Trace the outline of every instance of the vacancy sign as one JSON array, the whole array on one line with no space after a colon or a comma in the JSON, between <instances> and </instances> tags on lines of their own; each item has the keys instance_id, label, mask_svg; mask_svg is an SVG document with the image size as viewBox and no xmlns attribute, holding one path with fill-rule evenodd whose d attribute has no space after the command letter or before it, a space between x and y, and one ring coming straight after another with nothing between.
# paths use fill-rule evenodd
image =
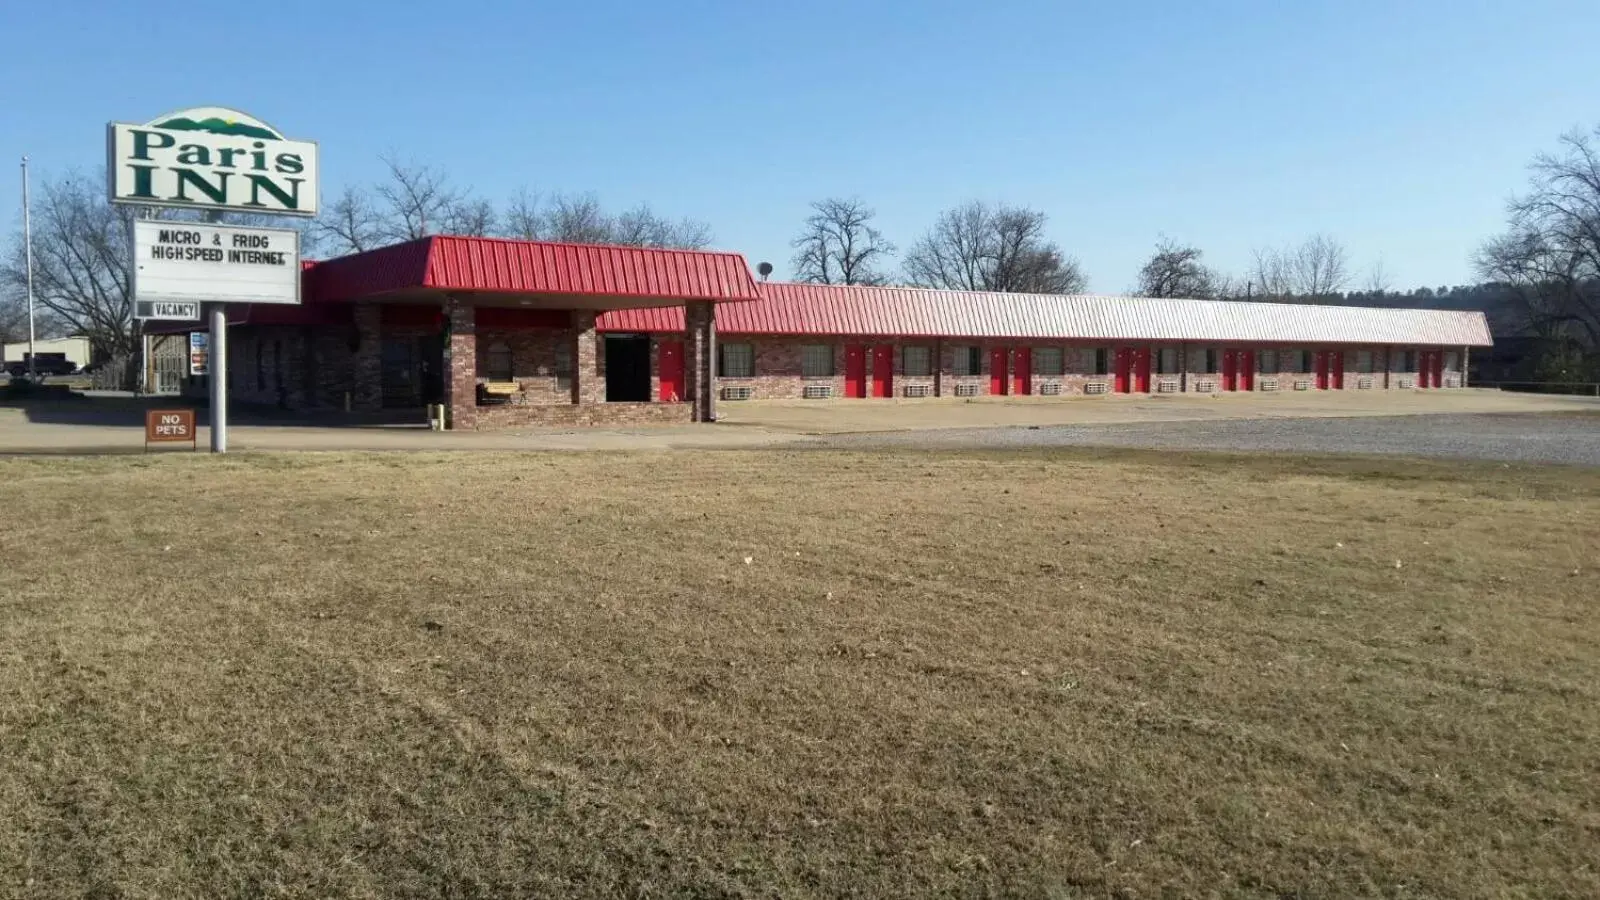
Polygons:
<instances>
[{"instance_id":1,"label":"vacancy sign","mask_svg":"<svg viewBox=\"0 0 1600 900\"><path fill-rule=\"evenodd\" d=\"M252 228L154 220L139 220L134 223L134 304L177 304L210 302L278 304L300 304L299 232L289 229Z\"/></svg>"},{"instance_id":2,"label":"vacancy sign","mask_svg":"<svg viewBox=\"0 0 1600 900\"><path fill-rule=\"evenodd\" d=\"M199 321L201 317L201 303L192 301L185 302L155 301L136 301L134 317L138 319L188 321Z\"/></svg>"}]
</instances>

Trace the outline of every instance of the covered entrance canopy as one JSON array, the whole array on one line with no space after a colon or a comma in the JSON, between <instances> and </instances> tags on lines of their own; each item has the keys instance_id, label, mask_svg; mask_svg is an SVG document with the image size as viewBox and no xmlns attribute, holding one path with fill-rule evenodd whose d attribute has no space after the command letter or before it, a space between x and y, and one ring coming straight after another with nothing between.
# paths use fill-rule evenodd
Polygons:
<instances>
[{"instance_id":1,"label":"covered entrance canopy","mask_svg":"<svg viewBox=\"0 0 1600 900\"><path fill-rule=\"evenodd\" d=\"M442 391L454 428L476 428L481 417L517 417L517 421L562 423L594 421L623 416L619 403L632 404L625 417L713 420L714 303L757 300L759 294L743 256L733 253L447 236L433 236L320 263L306 272L305 293L312 306L354 304L358 332L381 331L385 305L432 307L448 330L443 342ZM605 371L604 352L595 328L597 315L608 310L685 307L684 354L687 404L655 405L649 396L648 347L623 359L619 343L615 371ZM507 336L519 329L559 329L559 355L571 377L554 398L544 389L537 404L516 377L501 381L478 347L479 333ZM616 383L624 367L643 376L643 389L607 390L607 379ZM509 409L487 402L486 392L508 395L520 401ZM503 338L491 347L495 360L511 355ZM364 336L357 355L375 353Z\"/></svg>"}]
</instances>

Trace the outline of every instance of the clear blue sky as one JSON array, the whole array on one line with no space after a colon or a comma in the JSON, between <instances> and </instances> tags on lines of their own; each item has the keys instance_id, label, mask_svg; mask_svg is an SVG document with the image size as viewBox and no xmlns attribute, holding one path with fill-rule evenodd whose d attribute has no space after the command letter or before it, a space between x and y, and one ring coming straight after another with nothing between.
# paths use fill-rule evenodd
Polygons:
<instances>
[{"instance_id":1,"label":"clear blue sky","mask_svg":"<svg viewBox=\"0 0 1600 900\"><path fill-rule=\"evenodd\" d=\"M511 3L298 2L191 5L64 0L8 3L0 11L0 146L12 161L29 152L41 176L102 165L105 121L142 121L177 107L212 104L238 107L322 148L325 197L376 174L383 151L448 168L456 181L496 199L516 189L596 191L610 207L649 201L659 212L707 220L719 245L788 270L789 241L813 198L856 194L879 208L881 227L903 247L943 208L973 197L1034 206L1050 213L1053 238L1084 263L1095 291L1125 291L1160 233L1203 247L1212 265L1242 272L1253 246L1286 243L1323 230L1344 241L1361 269L1382 257L1396 288L1469 281L1471 252L1502 225L1504 200L1525 183L1527 162L1566 130L1600 124L1600 3L1593 0L1394 0L1074 3L1063 0L874 3L870 0ZM0 189L0 221L13 220L19 197L14 162Z\"/></svg>"}]
</instances>

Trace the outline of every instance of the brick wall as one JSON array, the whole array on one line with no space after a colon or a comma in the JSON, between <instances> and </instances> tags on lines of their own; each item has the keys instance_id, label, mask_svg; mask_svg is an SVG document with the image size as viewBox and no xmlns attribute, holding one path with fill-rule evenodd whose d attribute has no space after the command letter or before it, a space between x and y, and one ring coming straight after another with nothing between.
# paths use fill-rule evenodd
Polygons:
<instances>
[{"instance_id":1,"label":"brick wall","mask_svg":"<svg viewBox=\"0 0 1600 900\"><path fill-rule=\"evenodd\" d=\"M605 402L605 336L594 333L592 313L575 313L573 328L477 328L472 307L455 310L446 374L447 394L459 396L458 427L471 428L542 424L565 425L689 420L693 404L622 404ZM749 378L717 377L715 386L749 385L758 399L801 399L807 385L827 385L833 397L845 396L845 346L859 343L865 356L864 379L871 394L875 346L893 346L893 397L905 398L907 386L925 385L929 396L956 397L958 384L972 384L978 397L990 394L992 350L1007 348L1007 388L1014 385L1015 350L1022 345L1033 350L1032 394L1051 383L1060 385L1059 396L1085 395L1087 385L1101 383L1112 394L1115 373L1095 374L1096 348L1103 346L1113 371L1117 346L1079 343L848 338L831 339L742 335L722 338L720 343L750 343L754 348L755 375ZM229 330L230 396L235 403L309 410L343 410L348 397L354 410L375 409L381 404L382 341L436 334L436 326L382 325L377 305L359 305L353 327L241 326ZM1359 390L1362 379L1371 378L1371 390L1416 388L1421 351L1434 347L1331 347L1343 356L1345 390ZM1211 383L1220 393L1222 373L1205 373L1206 349L1216 350L1220 369L1224 344L1149 344L1152 393L1166 380L1190 394ZM1298 381L1315 391L1316 376L1300 360L1304 346L1250 345L1256 357L1255 390L1262 391L1274 379L1280 392L1293 392ZM511 352L512 378L519 388L504 406L477 407L477 385L489 381L490 356L503 346ZM693 399L697 345L693 337L667 333L650 336L650 397L659 398L659 352L663 341L685 341L685 401ZM834 374L807 379L802 374L802 348L819 342L831 348ZM1445 385L1460 386L1466 359L1461 350L1443 348ZM926 376L906 375L906 350L926 346L935 365ZM1060 348L1065 371L1059 375L1041 373L1039 348ZM978 347L978 372L955 375L956 353L970 346ZM1178 372L1160 373L1162 346L1176 348ZM1361 373L1361 353L1370 352L1373 372ZM185 391L202 397L204 380L196 379ZM575 390L568 368L587 373ZM1276 363L1262 370L1266 351L1275 351Z\"/></svg>"},{"instance_id":2,"label":"brick wall","mask_svg":"<svg viewBox=\"0 0 1600 900\"><path fill-rule=\"evenodd\" d=\"M762 399L802 399L807 385L825 385L831 387L833 397L844 397L843 342L777 337L719 336L719 357L727 345L748 344L752 346L755 374L751 377L731 377L719 375L716 382L718 389L734 386L752 387L752 397ZM803 346L817 344L829 346L833 350L834 375L826 377L804 377L802 365Z\"/></svg>"},{"instance_id":3,"label":"brick wall","mask_svg":"<svg viewBox=\"0 0 1600 900\"><path fill-rule=\"evenodd\" d=\"M501 348L511 351L511 380L518 385L519 391L508 399L511 405L525 405L572 404L571 380L570 331L562 329L485 329L479 333L476 349L477 354L475 384L483 384L492 381L490 359Z\"/></svg>"},{"instance_id":4,"label":"brick wall","mask_svg":"<svg viewBox=\"0 0 1600 900\"><path fill-rule=\"evenodd\" d=\"M472 426L474 430L490 430L519 427L552 427L641 424L685 424L693 421L693 405L689 403L620 403L545 405L534 404L479 407Z\"/></svg>"},{"instance_id":5,"label":"brick wall","mask_svg":"<svg viewBox=\"0 0 1600 900\"><path fill-rule=\"evenodd\" d=\"M1015 388L1017 348L1029 347L1034 368L1031 380L1032 394L1039 395L1044 384L1059 384L1059 396L1086 395L1090 385L1103 384L1106 395L1115 392L1116 351L1122 348L1150 351L1150 393L1223 393L1224 354L1228 349L1252 351L1253 390L1266 391L1265 382L1277 381L1279 391L1292 392L1297 382L1305 382L1308 390L1315 390L1316 375L1301 364L1300 351L1317 347L1207 344L1081 344L1062 342L1021 342L997 340L929 340L842 338L827 343L834 349L834 376L823 378L802 378L801 347L820 342L816 339L738 335L723 342L749 344L754 348L755 375L747 378L719 377L718 388L740 384L753 388L753 399L801 399L808 384L827 384L835 397L845 397L844 361L847 344L860 344L866 357L865 376L869 398L872 391L874 348L886 344L894 346L893 396L904 398L909 385L927 385L929 396L955 397L957 385L972 384L978 397L991 394L992 350L1007 349L1007 392ZM1385 375L1391 356L1382 346L1330 348L1344 357L1344 390L1360 390L1359 353L1369 349L1373 358L1372 391L1393 387L1394 378ZM929 347L936 362L935 372L927 376L906 376L905 349L911 346ZM979 349L979 367L976 374L955 375L956 354L973 345ZM1040 348L1060 348L1064 371L1058 375L1039 372ZM1447 359L1446 377L1459 384L1463 359L1458 350L1454 360ZM1276 351L1276 364L1267 371L1260 371L1263 351ZM1161 350L1172 349L1172 371L1162 372ZM1105 349L1107 372L1096 373L1096 351ZM1207 350L1215 351L1216 372L1207 372ZM1415 383L1415 372L1403 376ZM1161 391L1163 381L1172 389Z\"/></svg>"}]
</instances>

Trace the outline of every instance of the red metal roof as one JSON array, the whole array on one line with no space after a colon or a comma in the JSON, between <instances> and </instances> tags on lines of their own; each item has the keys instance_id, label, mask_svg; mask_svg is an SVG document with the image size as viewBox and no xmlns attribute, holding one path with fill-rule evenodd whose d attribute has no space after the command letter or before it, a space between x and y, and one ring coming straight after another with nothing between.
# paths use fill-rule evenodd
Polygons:
<instances>
[{"instance_id":1,"label":"red metal roof","mask_svg":"<svg viewBox=\"0 0 1600 900\"><path fill-rule=\"evenodd\" d=\"M723 306L716 311L716 330L726 334L825 335L1111 340L1433 344L1449 346L1485 346L1492 343L1483 313L1440 310L1413 310L1296 304L1076 295L1066 296L947 291L897 287L834 286L790 283L759 283L760 301ZM612 332L683 331L682 308L611 310L599 317L597 329Z\"/></svg>"},{"instance_id":2,"label":"red metal roof","mask_svg":"<svg viewBox=\"0 0 1600 900\"><path fill-rule=\"evenodd\" d=\"M698 300L756 300L756 287L743 256L735 253L578 244L451 236L432 236L319 263L307 274L307 295L323 301L346 301L365 296L409 289L604 296L671 301Z\"/></svg>"}]
</instances>

